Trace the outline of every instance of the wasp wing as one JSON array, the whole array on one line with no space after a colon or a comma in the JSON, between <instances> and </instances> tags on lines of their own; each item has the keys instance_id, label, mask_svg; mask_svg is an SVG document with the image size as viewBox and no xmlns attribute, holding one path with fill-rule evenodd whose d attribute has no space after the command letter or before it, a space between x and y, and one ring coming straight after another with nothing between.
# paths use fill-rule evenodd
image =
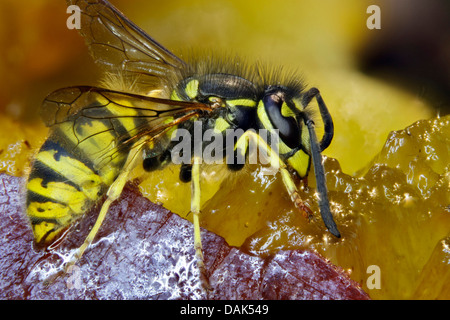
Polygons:
<instances>
[{"instance_id":1,"label":"wasp wing","mask_svg":"<svg viewBox=\"0 0 450 320\"><path fill-rule=\"evenodd\" d=\"M172 74L185 66L185 63L153 39L140 28L128 19L116 8L107 1L103 0L67 0L68 5L77 5L81 13L81 26L80 33L84 37L92 55L95 61L107 71L114 73L120 72L127 77L134 77L135 81L152 86L159 84L161 80Z\"/></svg>"},{"instance_id":2,"label":"wasp wing","mask_svg":"<svg viewBox=\"0 0 450 320\"><path fill-rule=\"evenodd\" d=\"M141 137L148 136L148 142L156 150L163 151L170 142L170 130L187 120L198 115L202 112L212 111L210 106L198 103L169 100L116 91L94 87L81 86L61 89L50 94L44 101L42 109L44 121L51 129L51 139L58 142L65 150L69 150L78 159L91 162L94 168L99 169L114 160L117 156L126 154Z\"/></svg>"}]
</instances>

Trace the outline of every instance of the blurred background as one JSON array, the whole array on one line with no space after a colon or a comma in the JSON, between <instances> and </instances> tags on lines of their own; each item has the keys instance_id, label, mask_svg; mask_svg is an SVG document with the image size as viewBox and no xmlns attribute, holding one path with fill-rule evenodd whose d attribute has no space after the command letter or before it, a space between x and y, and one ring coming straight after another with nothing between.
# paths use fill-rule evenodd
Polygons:
<instances>
[{"instance_id":1,"label":"blurred background","mask_svg":"<svg viewBox=\"0 0 450 320\"><path fill-rule=\"evenodd\" d=\"M295 69L301 72L308 86L315 86L320 89L334 119L336 129L334 141L324 154L338 159L344 171L351 174L356 172L379 152L390 131L402 129L415 121L449 113L450 99L450 6L449 0L397 0L393 1L369 0L295 0L281 1L199 0L183 1L113 0L113 4L160 43L175 53L189 52L192 48L200 50L211 49L241 55L249 61L263 61L269 64L284 66L285 70ZM39 112L40 104L47 94L61 87L75 85L95 85L101 75L90 57L83 40L76 31L66 28L67 15L65 0L30 0L26 1L0 0L0 108L3 136L12 136L17 131L30 149L38 147L47 131L40 123ZM381 29L367 29L367 20L371 15L366 8L374 4L380 7Z\"/></svg>"}]
</instances>

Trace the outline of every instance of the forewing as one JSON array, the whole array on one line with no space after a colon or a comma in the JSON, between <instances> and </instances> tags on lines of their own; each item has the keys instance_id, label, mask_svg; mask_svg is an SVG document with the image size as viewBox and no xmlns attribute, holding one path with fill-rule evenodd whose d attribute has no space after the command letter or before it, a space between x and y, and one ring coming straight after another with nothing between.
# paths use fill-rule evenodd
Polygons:
<instances>
[{"instance_id":1,"label":"forewing","mask_svg":"<svg viewBox=\"0 0 450 320\"><path fill-rule=\"evenodd\" d=\"M75 5L79 7L81 12L81 26L80 33L84 37L92 55L95 61L107 71L115 73L119 71L126 77L132 77L136 81L148 85L152 85L172 74L185 66L184 62L158 43L132 22L125 17L122 13L107 1L103 0L67 0L68 5Z\"/></svg>"},{"instance_id":2,"label":"forewing","mask_svg":"<svg viewBox=\"0 0 450 320\"><path fill-rule=\"evenodd\" d=\"M80 159L92 161L97 169L104 166L120 154L126 153L141 137L147 136L154 148L163 151L169 142L167 133L174 127L187 120L203 112L212 110L209 106L203 104L169 100L120 92L94 87L71 87L58 90L49 95L44 101L42 111L45 124L51 128L51 134L62 144Z\"/></svg>"}]
</instances>

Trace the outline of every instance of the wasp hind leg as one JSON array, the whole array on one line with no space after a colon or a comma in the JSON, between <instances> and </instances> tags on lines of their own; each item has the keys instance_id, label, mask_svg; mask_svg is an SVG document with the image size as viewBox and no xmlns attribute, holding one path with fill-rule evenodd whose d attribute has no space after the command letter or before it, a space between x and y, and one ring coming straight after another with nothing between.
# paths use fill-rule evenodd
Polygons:
<instances>
[{"instance_id":1,"label":"wasp hind leg","mask_svg":"<svg viewBox=\"0 0 450 320\"><path fill-rule=\"evenodd\" d=\"M210 291L211 289L209 282L209 278L204 262L203 252L201 238L200 222L199 218L200 214L201 194L200 185L200 158L196 156L193 156L191 170L191 213L193 214L194 236L194 246L198 269L199 269L201 285L205 290Z\"/></svg>"},{"instance_id":2,"label":"wasp hind leg","mask_svg":"<svg viewBox=\"0 0 450 320\"><path fill-rule=\"evenodd\" d=\"M140 159L141 162L143 158L139 157L145 143L145 137L143 142L138 142L132 147L122 170L118 176L108 189L105 200L95 223L81 246L72 253L68 261L64 263L63 268L66 273L70 271L70 269L82 256L85 251L91 244L94 240L97 233L103 222L112 203L119 198L128 179L130 173Z\"/></svg>"}]
</instances>

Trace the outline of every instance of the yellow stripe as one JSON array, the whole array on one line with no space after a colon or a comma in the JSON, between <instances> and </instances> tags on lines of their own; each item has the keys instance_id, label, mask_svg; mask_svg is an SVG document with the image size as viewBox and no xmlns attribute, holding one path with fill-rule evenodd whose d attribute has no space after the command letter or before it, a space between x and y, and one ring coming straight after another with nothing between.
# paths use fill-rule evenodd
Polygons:
<instances>
[{"instance_id":1,"label":"yellow stripe","mask_svg":"<svg viewBox=\"0 0 450 320\"><path fill-rule=\"evenodd\" d=\"M198 91L199 81L197 80L191 80L186 86L185 91L189 98L193 99L198 95Z\"/></svg>"},{"instance_id":2,"label":"yellow stripe","mask_svg":"<svg viewBox=\"0 0 450 320\"><path fill-rule=\"evenodd\" d=\"M165 136L171 138L173 134L178 128L178 126L172 126L166 131ZM169 124L174 121L174 117L168 117L167 119L163 121L163 124Z\"/></svg>"},{"instance_id":3,"label":"yellow stripe","mask_svg":"<svg viewBox=\"0 0 450 320\"><path fill-rule=\"evenodd\" d=\"M310 150L310 137L309 132L306 126L302 126L302 130L301 134L302 144L305 148L306 150Z\"/></svg>"},{"instance_id":4,"label":"yellow stripe","mask_svg":"<svg viewBox=\"0 0 450 320\"><path fill-rule=\"evenodd\" d=\"M261 102L258 105L257 111L257 115L258 117L265 129L269 129L267 130L273 129L273 127L269 119L265 110L263 101L259 101Z\"/></svg>"},{"instance_id":5,"label":"yellow stripe","mask_svg":"<svg viewBox=\"0 0 450 320\"><path fill-rule=\"evenodd\" d=\"M257 102L250 99L236 99L234 100L227 100L227 104L234 107L237 106L255 107Z\"/></svg>"},{"instance_id":6,"label":"yellow stripe","mask_svg":"<svg viewBox=\"0 0 450 320\"><path fill-rule=\"evenodd\" d=\"M234 147L234 150L239 152L242 158L244 158L246 154L248 147L249 141L249 137L247 136L251 133L247 133L247 132L251 132L249 131L246 132L246 134L242 135L236 143ZM255 141L255 143L259 146L257 147L261 147L258 140ZM258 138L260 137L258 136L257 136Z\"/></svg>"},{"instance_id":7,"label":"yellow stripe","mask_svg":"<svg viewBox=\"0 0 450 320\"><path fill-rule=\"evenodd\" d=\"M104 183L108 185L112 183L117 175L119 166L124 160L124 156L120 154L113 154L117 151L116 146L116 138L110 131L111 128L106 126L102 121L93 121L89 124L77 125L74 127L73 123L64 123L60 125L61 130L72 143L93 163Z\"/></svg>"},{"instance_id":8,"label":"yellow stripe","mask_svg":"<svg viewBox=\"0 0 450 320\"><path fill-rule=\"evenodd\" d=\"M69 122L61 124L60 127L63 132L71 142L87 156L93 160L98 158L99 153L104 152L114 146L115 142L115 137L108 131L112 128L105 126L103 121L93 121L90 123L84 123L82 124Z\"/></svg>"},{"instance_id":9,"label":"yellow stripe","mask_svg":"<svg viewBox=\"0 0 450 320\"><path fill-rule=\"evenodd\" d=\"M170 99L173 100L177 101L181 101L181 98L179 97L177 92L176 91L175 89L174 91L172 91Z\"/></svg>"},{"instance_id":10,"label":"yellow stripe","mask_svg":"<svg viewBox=\"0 0 450 320\"><path fill-rule=\"evenodd\" d=\"M281 109L281 112L282 116L287 117L294 117L295 119L295 114L292 110L286 103L287 102L283 102Z\"/></svg>"},{"instance_id":11,"label":"yellow stripe","mask_svg":"<svg viewBox=\"0 0 450 320\"><path fill-rule=\"evenodd\" d=\"M304 152L303 150L299 150L292 156L287 161L292 168L297 171L297 172L302 178L306 176L308 173L308 171L310 159L309 155Z\"/></svg>"},{"instance_id":12,"label":"yellow stripe","mask_svg":"<svg viewBox=\"0 0 450 320\"><path fill-rule=\"evenodd\" d=\"M122 105L131 107L129 108L123 108L123 106L118 106L117 104L113 103L108 104L107 108L113 115L118 116L120 117L116 119L119 120L125 129L129 132L135 131L136 127L133 117L138 115L138 111L134 109L130 102L126 100L121 100L117 101Z\"/></svg>"},{"instance_id":13,"label":"yellow stripe","mask_svg":"<svg viewBox=\"0 0 450 320\"><path fill-rule=\"evenodd\" d=\"M301 111L303 111L304 108L301 102L301 100L297 99L293 99L292 101L297 109Z\"/></svg>"},{"instance_id":14,"label":"yellow stripe","mask_svg":"<svg viewBox=\"0 0 450 320\"><path fill-rule=\"evenodd\" d=\"M220 133L224 131L230 127L230 125L225 119L220 117L216 120L214 125L214 129L213 129L215 133Z\"/></svg>"},{"instance_id":15,"label":"yellow stripe","mask_svg":"<svg viewBox=\"0 0 450 320\"><path fill-rule=\"evenodd\" d=\"M43 187L42 184L43 179L39 178L35 178L28 182L27 187L28 190L56 201L60 203L66 204L71 210L78 214L84 213L84 205L87 199L85 194L72 186L68 184L61 182L49 182L46 187ZM44 216L47 214L43 213L34 216L38 217L57 218L53 213L48 213L52 216Z\"/></svg>"},{"instance_id":16,"label":"yellow stripe","mask_svg":"<svg viewBox=\"0 0 450 320\"><path fill-rule=\"evenodd\" d=\"M257 113L258 117L265 129L269 130L274 129L274 128L271 123L265 110L264 105L262 101L261 100L258 106ZM292 149L287 146L280 138L279 141L278 148L279 154L285 154L291 151Z\"/></svg>"},{"instance_id":17,"label":"yellow stripe","mask_svg":"<svg viewBox=\"0 0 450 320\"><path fill-rule=\"evenodd\" d=\"M47 202L43 203L37 202L31 202L27 208L27 212L28 216L43 219L53 219L57 220L65 218L65 219L72 218L71 211L69 207L63 204L54 202Z\"/></svg>"},{"instance_id":18,"label":"yellow stripe","mask_svg":"<svg viewBox=\"0 0 450 320\"><path fill-rule=\"evenodd\" d=\"M37 159L54 171L59 173L80 187L85 195L90 199L96 200L101 189L102 179L79 160L65 156L60 156L58 161L55 157L56 150L40 151L37 156Z\"/></svg>"},{"instance_id":19,"label":"yellow stripe","mask_svg":"<svg viewBox=\"0 0 450 320\"><path fill-rule=\"evenodd\" d=\"M40 243L42 242L44 236L50 231L56 227L56 224L51 222L44 221L40 223L33 226L33 231L36 243ZM45 240L46 243L50 243L55 237L60 232L58 231L62 228L57 228L56 230L49 234L48 235Z\"/></svg>"},{"instance_id":20,"label":"yellow stripe","mask_svg":"<svg viewBox=\"0 0 450 320\"><path fill-rule=\"evenodd\" d=\"M75 220L69 207L59 203L51 202L40 203L38 202L31 202L27 209L28 216L39 219L45 219L42 221L43 222L33 224L32 227L35 240L37 243L41 243L45 235L46 237L44 243L51 243L60 233L62 229L70 225L71 221ZM47 218L53 221L46 221Z\"/></svg>"}]
</instances>

